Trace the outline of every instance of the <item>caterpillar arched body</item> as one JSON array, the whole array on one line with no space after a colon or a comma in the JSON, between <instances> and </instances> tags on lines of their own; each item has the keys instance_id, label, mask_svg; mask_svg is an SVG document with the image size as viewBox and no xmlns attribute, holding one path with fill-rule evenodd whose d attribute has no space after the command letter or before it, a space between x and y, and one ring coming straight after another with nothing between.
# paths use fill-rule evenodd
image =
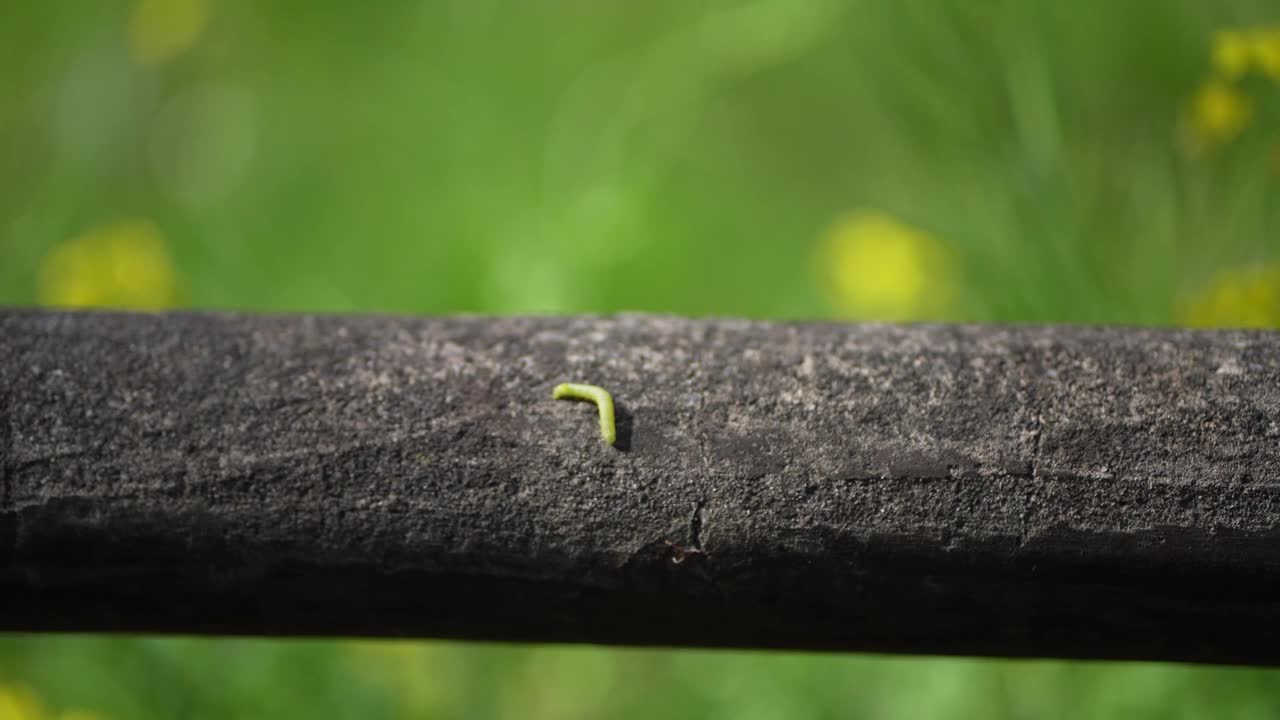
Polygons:
<instances>
[{"instance_id":1,"label":"caterpillar arched body","mask_svg":"<svg viewBox=\"0 0 1280 720\"><path fill-rule=\"evenodd\" d=\"M600 387L592 385L569 383L561 383L553 389L553 399L571 399L586 400L594 402L598 409L601 431L605 441L612 446L616 440L616 432L613 402L611 396L607 391Z\"/></svg>"}]
</instances>

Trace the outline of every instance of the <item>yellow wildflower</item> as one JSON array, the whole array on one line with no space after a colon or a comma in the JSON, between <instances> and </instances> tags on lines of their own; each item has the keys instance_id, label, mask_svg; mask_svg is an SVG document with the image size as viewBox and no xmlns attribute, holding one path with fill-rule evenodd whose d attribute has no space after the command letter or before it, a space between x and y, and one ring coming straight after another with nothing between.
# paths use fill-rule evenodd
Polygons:
<instances>
[{"instance_id":1,"label":"yellow wildflower","mask_svg":"<svg viewBox=\"0 0 1280 720\"><path fill-rule=\"evenodd\" d=\"M46 720L55 717L59 720L102 720L100 715L86 710L67 710L56 716L47 713L46 709L32 690L23 686L9 686L0 684L0 720Z\"/></svg>"},{"instance_id":2,"label":"yellow wildflower","mask_svg":"<svg viewBox=\"0 0 1280 720\"><path fill-rule=\"evenodd\" d=\"M1192 101L1190 121L1195 138L1194 142L1196 146L1218 145L1231 141L1241 133L1253 118L1253 103L1249 98L1227 82L1215 78L1204 83Z\"/></svg>"},{"instance_id":3,"label":"yellow wildflower","mask_svg":"<svg viewBox=\"0 0 1280 720\"><path fill-rule=\"evenodd\" d=\"M1276 82L1280 82L1280 26L1258 29L1254 32L1252 48L1254 61L1261 72Z\"/></svg>"},{"instance_id":4,"label":"yellow wildflower","mask_svg":"<svg viewBox=\"0 0 1280 720\"><path fill-rule=\"evenodd\" d=\"M81 307L98 306L138 309L161 309L172 306L177 300L177 278L158 228L148 221L132 220L108 225L88 232L63 243L43 259L39 275L39 300L46 305Z\"/></svg>"},{"instance_id":5,"label":"yellow wildflower","mask_svg":"<svg viewBox=\"0 0 1280 720\"><path fill-rule=\"evenodd\" d=\"M825 235L819 247L819 260L831 303L840 314L848 317L885 320L908 320L921 319L940 307L945 293L943 248L934 238L886 214L872 211L857 211L840 218Z\"/></svg>"},{"instance_id":6,"label":"yellow wildflower","mask_svg":"<svg viewBox=\"0 0 1280 720\"><path fill-rule=\"evenodd\" d=\"M1280 265L1226 270L1217 274L1207 288L1186 302L1180 312L1182 323L1192 327L1236 327L1247 328L1280 327Z\"/></svg>"},{"instance_id":7,"label":"yellow wildflower","mask_svg":"<svg viewBox=\"0 0 1280 720\"><path fill-rule=\"evenodd\" d=\"M1280 26L1245 29L1221 30L1212 35L1212 64L1219 78L1229 81L1237 80L1253 70L1257 70L1275 80L1280 82Z\"/></svg>"},{"instance_id":8,"label":"yellow wildflower","mask_svg":"<svg viewBox=\"0 0 1280 720\"><path fill-rule=\"evenodd\" d=\"M1212 64L1221 76L1232 81L1242 76L1248 71L1254 49L1253 39L1247 32L1236 30L1222 30L1214 33L1212 39Z\"/></svg>"},{"instance_id":9,"label":"yellow wildflower","mask_svg":"<svg viewBox=\"0 0 1280 720\"><path fill-rule=\"evenodd\" d=\"M14 686L0 685L0 720L43 720L45 716L44 709L36 695L28 688L21 686Z\"/></svg>"},{"instance_id":10,"label":"yellow wildflower","mask_svg":"<svg viewBox=\"0 0 1280 720\"><path fill-rule=\"evenodd\" d=\"M207 23L210 8L208 0L138 0L130 20L129 31L130 48L136 60L142 64L150 66L159 65L176 57L194 45Z\"/></svg>"}]
</instances>

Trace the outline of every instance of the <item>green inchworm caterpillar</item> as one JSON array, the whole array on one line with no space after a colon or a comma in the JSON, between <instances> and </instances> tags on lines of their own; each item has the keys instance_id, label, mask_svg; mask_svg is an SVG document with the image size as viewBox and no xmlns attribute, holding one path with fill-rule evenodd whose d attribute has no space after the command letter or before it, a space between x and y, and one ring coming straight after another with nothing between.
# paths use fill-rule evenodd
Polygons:
<instances>
[{"instance_id":1,"label":"green inchworm caterpillar","mask_svg":"<svg viewBox=\"0 0 1280 720\"><path fill-rule=\"evenodd\" d=\"M611 396L607 391L600 387L592 385L568 383L561 383L553 389L553 399L571 399L586 400L594 402L598 409L601 431L605 441L611 445L615 443L616 433L613 402Z\"/></svg>"}]
</instances>

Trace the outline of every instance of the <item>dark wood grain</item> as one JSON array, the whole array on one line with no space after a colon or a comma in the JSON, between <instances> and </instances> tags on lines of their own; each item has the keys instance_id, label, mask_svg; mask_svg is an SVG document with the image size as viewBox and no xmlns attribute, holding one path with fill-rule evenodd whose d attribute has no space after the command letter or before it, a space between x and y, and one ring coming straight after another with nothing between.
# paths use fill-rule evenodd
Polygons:
<instances>
[{"instance_id":1,"label":"dark wood grain","mask_svg":"<svg viewBox=\"0 0 1280 720\"><path fill-rule=\"evenodd\" d=\"M1280 655L1280 334L1065 327L871 326L792 324L638 316L527 318L141 314L0 310L0 630L396 636L1020 656L1132 658L1273 664ZM620 414L618 446L602 443L593 405L552 401L551 388L562 381L597 383L612 391Z\"/></svg>"}]
</instances>

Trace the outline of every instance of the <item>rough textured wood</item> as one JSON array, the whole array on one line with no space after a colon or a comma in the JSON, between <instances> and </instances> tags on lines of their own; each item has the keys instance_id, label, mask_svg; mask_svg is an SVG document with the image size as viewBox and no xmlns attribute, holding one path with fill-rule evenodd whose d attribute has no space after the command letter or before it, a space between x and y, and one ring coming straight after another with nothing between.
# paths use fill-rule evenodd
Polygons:
<instances>
[{"instance_id":1,"label":"rough textured wood","mask_svg":"<svg viewBox=\"0 0 1280 720\"><path fill-rule=\"evenodd\" d=\"M1280 334L1072 328L788 324L651 317L514 319L112 314L0 310L0 629L335 635L413 635L495 639L1276 663L1280 652ZM617 447L603 444L591 404L551 401L551 387L564 380L601 384L613 392L621 419Z\"/></svg>"}]
</instances>

